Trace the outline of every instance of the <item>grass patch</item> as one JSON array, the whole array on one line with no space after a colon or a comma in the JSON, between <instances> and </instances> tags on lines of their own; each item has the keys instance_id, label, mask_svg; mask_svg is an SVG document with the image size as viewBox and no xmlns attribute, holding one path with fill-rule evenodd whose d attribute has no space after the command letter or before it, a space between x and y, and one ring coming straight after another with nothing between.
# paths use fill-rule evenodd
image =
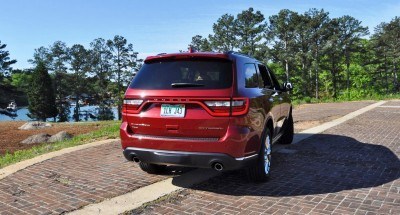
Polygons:
<instances>
[{"instance_id":1,"label":"grass patch","mask_svg":"<svg viewBox=\"0 0 400 215\"><path fill-rule=\"evenodd\" d=\"M66 148L80 145L95 141L96 140L110 139L119 137L119 131L120 121L105 121L99 123L103 126L99 129L89 133L78 135L69 140L61 141L60 142L44 144L32 147L31 149L20 150L13 153L7 153L3 156L0 157L0 168L25 160L44 154Z\"/></svg>"}]
</instances>

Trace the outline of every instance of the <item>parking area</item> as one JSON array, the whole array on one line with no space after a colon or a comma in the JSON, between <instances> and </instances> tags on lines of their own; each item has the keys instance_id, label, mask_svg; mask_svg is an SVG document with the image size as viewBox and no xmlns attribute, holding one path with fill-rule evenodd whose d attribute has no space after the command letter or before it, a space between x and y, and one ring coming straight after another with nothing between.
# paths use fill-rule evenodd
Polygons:
<instances>
[{"instance_id":1,"label":"parking area","mask_svg":"<svg viewBox=\"0 0 400 215\"><path fill-rule=\"evenodd\" d=\"M342 124L287 148L273 154L273 169L271 180L266 183L252 183L247 180L245 174L241 171L227 173L194 187L172 195L166 200L154 203L133 211L133 214L141 213L148 214L309 214L400 214L400 163L399 159L400 151L400 102L387 102L387 103Z\"/></svg>"},{"instance_id":2,"label":"parking area","mask_svg":"<svg viewBox=\"0 0 400 215\"><path fill-rule=\"evenodd\" d=\"M307 213L340 214L352 213L361 214L400 214L400 163L399 159L400 149L400 107L400 101L390 101L385 104L331 129L274 153L272 176L268 183L249 183L243 171L229 172L193 187L168 196L131 212L149 214L253 214L272 213L303 214ZM59 214L74 210L86 205L129 192L167 178L180 175L188 169L171 168L163 175L150 175L141 171L136 164L124 160L118 141L113 143L77 151L36 164L0 180L0 214ZM329 121L366 106L375 102L351 102L345 103L304 105L294 110L294 115L296 131L304 130L323 122Z\"/></svg>"}]
</instances>

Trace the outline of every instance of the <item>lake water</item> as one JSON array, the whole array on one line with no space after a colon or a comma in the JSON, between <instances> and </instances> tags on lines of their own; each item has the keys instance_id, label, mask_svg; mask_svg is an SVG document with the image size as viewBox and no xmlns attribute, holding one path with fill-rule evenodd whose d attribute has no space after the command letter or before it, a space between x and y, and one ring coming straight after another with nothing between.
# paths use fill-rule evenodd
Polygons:
<instances>
[{"instance_id":1,"label":"lake water","mask_svg":"<svg viewBox=\"0 0 400 215\"><path fill-rule=\"evenodd\" d=\"M27 121L32 120L27 115L29 112L27 108L21 108L16 112L18 116L16 117L10 117L6 115L0 114L0 121ZM84 114L81 112L83 111L95 112L96 108L98 108L98 106L82 106L84 107L80 107L81 114ZM114 115L114 120L116 120L118 119L118 115L117 108L115 107L111 109ZM83 115L81 115L80 119L82 120L80 121L92 121L94 120L89 117L85 118L85 116ZM75 107L72 106L70 109L71 113L70 117L70 121L73 121L72 117L73 113ZM53 121L53 118L49 118L48 121Z\"/></svg>"}]
</instances>

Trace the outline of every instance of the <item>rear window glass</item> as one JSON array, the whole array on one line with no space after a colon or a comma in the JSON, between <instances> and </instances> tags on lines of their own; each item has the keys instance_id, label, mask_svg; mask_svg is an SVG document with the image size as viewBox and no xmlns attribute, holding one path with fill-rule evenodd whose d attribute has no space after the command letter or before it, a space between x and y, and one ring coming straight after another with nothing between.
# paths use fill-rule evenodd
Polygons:
<instances>
[{"instance_id":1,"label":"rear window glass","mask_svg":"<svg viewBox=\"0 0 400 215\"><path fill-rule=\"evenodd\" d=\"M220 89L232 87L232 63L228 61L204 60L180 60L178 61L158 61L144 64L130 84L130 88L139 89L180 89L184 88L197 89Z\"/></svg>"}]
</instances>

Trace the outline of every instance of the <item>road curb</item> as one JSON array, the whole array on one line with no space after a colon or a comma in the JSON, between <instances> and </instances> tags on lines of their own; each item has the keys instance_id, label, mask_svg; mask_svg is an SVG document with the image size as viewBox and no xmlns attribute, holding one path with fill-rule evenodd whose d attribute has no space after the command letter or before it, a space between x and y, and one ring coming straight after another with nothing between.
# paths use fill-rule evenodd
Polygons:
<instances>
[{"instance_id":1,"label":"road curb","mask_svg":"<svg viewBox=\"0 0 400 215\"><path fill-rule=\"evenodd\" d=\"M35 164L40 163L46 160L63 155L69 153L88 148L98 146L116 141L119 141L119 139L110 139L106 140L103 140L77 146L66 148L56 151L44 154L33 158L16 163L5 167L1 169L0 170L0 180L16 172L26 168Z\"/></svg>"},{"instance_id":2,"label":"road curb","mask_svg":"<svg viewBox=\"0 0 400 215\"><path fill-rule=\"evenodd\" d=\"M174 178L169 178L165 180L146 186L125 194L104 201L96 204L87 205L81 209L76 210L67 214L74 215L82 215L95 214L99 215L120 214L125 212L139 207L143 205L144 203L149 202L156 200L161 197L169 194L176 191L182 190L186 188L192 187L193 185L201 183L220 174L220 173L214 170L210 169L197 169L176 177Z\"/></svg>"}]
</instances>

